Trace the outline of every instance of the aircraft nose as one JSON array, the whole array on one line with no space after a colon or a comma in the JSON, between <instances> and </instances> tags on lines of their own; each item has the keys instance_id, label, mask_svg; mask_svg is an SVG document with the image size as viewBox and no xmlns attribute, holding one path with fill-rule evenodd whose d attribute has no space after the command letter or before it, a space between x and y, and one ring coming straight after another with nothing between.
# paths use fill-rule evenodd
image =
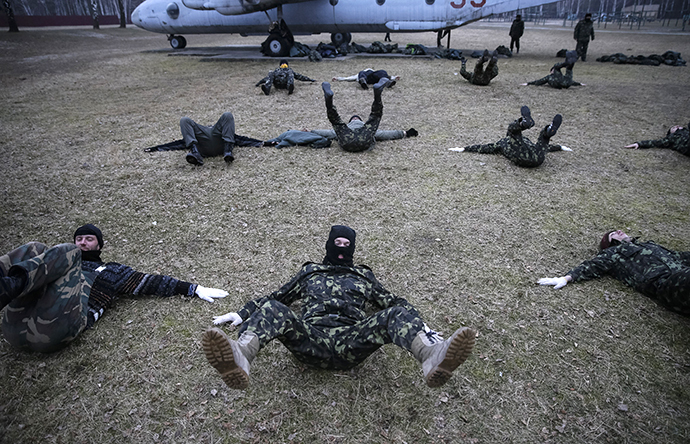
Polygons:
<instances>
[{"instance_id":1,"label":"aircraft nose","mask_svg":"<svg viewBox=\"0 0 690 444\"><path fill-rule=\"evenodd\" d=\"M140 6L137 6L133 12L131 14L131 19L132 23L136 25L140 25L141 24L140 13L141 11Z\"/></svg>"}]
</instances>

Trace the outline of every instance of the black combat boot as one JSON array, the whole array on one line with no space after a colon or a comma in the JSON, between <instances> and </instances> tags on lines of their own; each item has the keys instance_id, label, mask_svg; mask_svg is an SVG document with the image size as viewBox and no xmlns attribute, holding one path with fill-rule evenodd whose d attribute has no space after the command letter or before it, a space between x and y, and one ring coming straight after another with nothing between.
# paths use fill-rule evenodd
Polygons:
<instances>
[{"instance_id":1,"label":"black combat boot","mask_svg":"<svg viewBox=\"0 0 690 444\"><path fill-rule=\"evenodd\" d=\"M226 163L230 163L234 161L233 151L234 145L228 142L225 142L224 147L224 160Z\"/></svg>"},{"instance_id":2,"label":"black combat boot","mask_svg":"<svg viewBox=\"0 0 690 444\"><path fill-rule=\"evenodd\" d=\"M288 93L289 95L293 93L294 91L294 84L289 84L287 90L288 88Z\"/></svg>"},{"instance_id":3,"label":"black combat boot","mask_svg":"<svg viewBox=\"0 0 690 444\"><path fill-rule=\"evenodd\" d=\"M554 136L559 128L562 122L562 116L558 113L553 119L552 123L545 128L545 133L546 137L550 138Z\"/></svg>"},{"instance_id":4,"label":"black combat boot","mask_svg":"<svg viewBox=\"0 0 690 444\"><path fill-rule=\"evenodd\" d=\"M378 96L379 98L384 88L390 83L390 79L383 77L385 78L382 78L373 86L375 97Z\"/></svg>"},{"instance_id":5,"label":"black combat boot","mask_svg":"<svg viewBox=\"0 0 690 444\"><path fill-rule=\"evenodd\" d=\"M271 87L265 83L261 85L261 88L265 95L269 95Z\"/></svg>"},{"instance_id":6,"label":"black combat boot","mask_svg":"<svg viewBox=\"0 0 690 444\"><path fill-rule=\"evenodd\" d=\"M193 142L190 148L190 152L186 155L186 161L191 164L201 166L204 164L203 159L201 155L198 150L197 145Z\"/></svg>"},{"instance_id":7,"label":"black combat boot","mask_svg":"<svg viewBox=\"0 0 690 444\"><path fill-rule=\"evenodd\" d=\"M331 88L331 86L329 82L322 82L322 87L324 94L325 99L327 106L332 106L333 102L333 98L334 94Z\"/></svg>"},{"instance_id":8,"label":"black combat boot","mask_svg":"<svg viewBox=\"0 0 690 444\"><path fill-rule=\"evenodd\" d=\"M362 88L363 89L368 89L368 86L365 78L363 77L362 77L358 79L358 82Z\"/></svg>"},{"instance_id":9,"label":"black combat boot","mask_svg":"<svg viewBox=\"0 0 690 444\"><path fill-rule=\"evenodd\" d=\"M528 129L534 126L534 121L531 117L531 113L529 108L527 108L529 107L525 105L521 107L521 112L522 118L520 121L521 127L524 129Z\"/></svg>"}]
</instances>

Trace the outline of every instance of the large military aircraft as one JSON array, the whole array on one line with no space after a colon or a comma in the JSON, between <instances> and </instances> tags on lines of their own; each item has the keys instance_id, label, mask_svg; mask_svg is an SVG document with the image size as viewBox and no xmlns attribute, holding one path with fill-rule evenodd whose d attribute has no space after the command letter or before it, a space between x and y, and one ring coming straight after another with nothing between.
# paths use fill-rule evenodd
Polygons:
<instances>
[{"instance_id":1,"label":"large military aircraft","mask_svg":"<svg viewBox=\"0 0 690 444\"><path fill-rule=\"evenodd\" d=\"M417 32L428 31L445 32L495 14L514 11L557 1L553 0L145 0L132 12L132 22L137 26L149 31L168 34L168 39L175 50L186 47L186 40L182 34L227 33L238 33L242 35L270 34L262 46L266 55L279 56L287 55L294 41L293 34L307 34L330 33L332 42L337 45L350 41L352 32Z\"/></svg>"}]
</instances>

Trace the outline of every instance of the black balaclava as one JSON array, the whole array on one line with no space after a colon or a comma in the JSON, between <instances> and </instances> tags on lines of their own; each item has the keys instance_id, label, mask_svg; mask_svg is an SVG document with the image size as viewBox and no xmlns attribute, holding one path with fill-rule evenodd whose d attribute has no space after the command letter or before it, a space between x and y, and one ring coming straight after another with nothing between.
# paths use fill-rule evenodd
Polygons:
<instances>
[{"instance_id":1,"label":"black balaclava","mask_svg":"<svg viewBox=\"0 0 690 444\"><path fill-rule=\"evenodd\" d=\"M98 241L99 250L87 251L82 251L82 260L96 262L101 262L100 256L101 250L103 246L103 238L101 230L93 224L87 224L78 228L74 233L73 240L79 235L95 235Z\"/></svg>"},{"instance_id":2,"label":"black balaclava","mask_svg":"<svg viewBox=\"0 0 690 444\"><path fill-rule=\"evenodd\" d=\"M350 266L350 267L354 266L353 259L355 248L356 231L349 227L342 225L334 225L331 228L326 246L326 256L323 261L324 264ZM350 241L350 245L347 247L337 247L335 244L335 239L340 237L346 238ZM343 258L342 260L337 257L342 254Z\"/></svg>"}]
</instances>

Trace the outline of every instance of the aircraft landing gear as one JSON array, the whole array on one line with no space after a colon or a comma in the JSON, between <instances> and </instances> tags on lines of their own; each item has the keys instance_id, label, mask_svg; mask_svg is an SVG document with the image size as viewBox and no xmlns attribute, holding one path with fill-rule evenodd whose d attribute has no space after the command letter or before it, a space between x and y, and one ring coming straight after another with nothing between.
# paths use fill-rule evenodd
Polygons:
<instances>
[{"instance_id":1,"label":"aircraft landing gear","mask_svg":"<svg viewBox=\"0 0 690 444\"><path fill-rule=\"evenodd\" d=\"M186 47L187 42L185 38L182 36L170 35L169 34L168 39L172 48L175 49L182 49Z\"/></svg>"},{"instance_id":2,"label":"aircraft landing gear","mask_svg":"<svg viewBox=\"0 0 690 444\"><path fill-rule=\"evenodd\" d=\"M279 22L274 22L269 30L269 37L261 44L261 52L267 56L276 57L284 57L289 55L291 49L294 44L294 38L292 34L284 20L281 18Z\"/></svg>"},{"instance_id":3,"label":"aircraft landing gear","mask_svg":"<svg viewBox=\"0 0 690 444\"><path fill-rule=\"evenodd\" d=\"M341 44L345 43L349 44L351 42L352 38L352 37L351 33L332 33L331 36L331 42L338 48Z\"/></svg>"}]
</instances>

